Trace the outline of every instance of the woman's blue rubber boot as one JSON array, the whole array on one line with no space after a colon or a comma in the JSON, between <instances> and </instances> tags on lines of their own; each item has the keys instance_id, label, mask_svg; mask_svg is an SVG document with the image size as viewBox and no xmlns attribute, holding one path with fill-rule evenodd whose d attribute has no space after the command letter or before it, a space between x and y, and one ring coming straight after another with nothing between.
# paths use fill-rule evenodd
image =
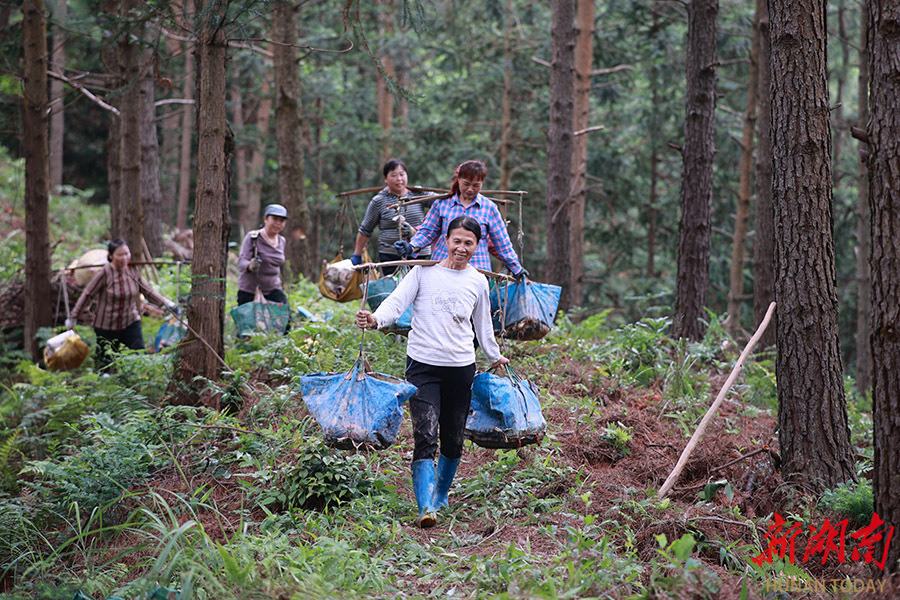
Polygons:
<instances>
[{"instance_id":1,"label":"woman's blue rubber boot","mask_svg":"<svg viewBox=\"0 0 900 600\"><path fill-rule=\"evenodd\" d=\"M448 498L449 490L456 473L460 459L449 459L440 453L437 463L436 481L434 494L434 498L432 503L435 509L439 509L448 506Z\"/></svg>"},{"instance_id":2,"label":"woman's blue rubber boot","mask_svg":"<svg viewBox=\"0 0 900 600\"><path fill-rule=\"evenodd\" d=\"M435 513L436 511L432 503L435 487L435 470L434 461L430 459L420 459L412 462L412 476L414 491L419 512L415 523L417 527L426 528L433 527L437 521Z\"/></svg>"}]
</instances>

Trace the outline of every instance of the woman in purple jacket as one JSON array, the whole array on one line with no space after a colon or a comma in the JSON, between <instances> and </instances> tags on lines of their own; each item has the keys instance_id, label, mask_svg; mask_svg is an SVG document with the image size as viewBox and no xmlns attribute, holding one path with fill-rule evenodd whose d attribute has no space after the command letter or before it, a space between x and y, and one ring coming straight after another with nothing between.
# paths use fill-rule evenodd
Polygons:
<instances>
[{"instance_id":1,"label":"woman in purple jacket","mask_svg":"<svg viewBox=\"0 0 900 600\"><path fill-rule=\"evenodd\" d=\"M267 300L286 304L288 300L283 290L280 274L285 261L285 253L286 239L279 234L284 230L287 219L287 212L284 206L277 204L271 204L265 207L263 228L251 231L245 236L240 249L238 264L240 273L238 283L237 304L241 305L253 301L258 287Z\"/></svg>"}]
</instances>

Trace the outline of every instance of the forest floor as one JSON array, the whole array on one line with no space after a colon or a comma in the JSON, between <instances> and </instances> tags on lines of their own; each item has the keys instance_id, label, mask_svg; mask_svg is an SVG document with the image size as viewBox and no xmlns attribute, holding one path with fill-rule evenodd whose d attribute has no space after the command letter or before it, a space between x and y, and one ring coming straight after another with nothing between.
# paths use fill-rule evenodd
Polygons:
<instances>
[{"instance_id":1,"label":"forest floor","mask_svg":"<svg viewBox=\"0 0 900 600\"><path fill-rule=\"evenodd\" d=\"M661 393L659 382L647 388L617 386L596 374L596 366L554 354L556 348L531 345L527 352L546 352L551 371L541 378L548 432L542 443L513 450L517 463L505 472L495 467L504 454L467 443L450 499L450 508L441 513L436 527L424 530L413 527L414 500L408 474L412 445L409 420L405 418L397 443L378 457L391 467L381 474L406 501L409 510L398 518L404 534L425 548L452 550L463 565L467 559L509 556L511 547L552 561L575 530L581 530L587 522L595 522L614 550L627 548L649 568L639 577L647 579L650 573L669 573L669 579L643 583L650 597L705 598L900 598L900 584L850 557L852 541L847 530L847 559L839 563L834 552L824 561L821 550L803 562L806 535L796 539L796 562L806 579L790 580L790 570L773 570L766 578L747 564L766 544L772 514L806 515L821 525L824 514L835 524L842 518L817 509L814 500L784 483L778 469L777 419L767 411L750 409L738 395L732 395L722 407L692 455L667 501L658 499L654 493L673 469L693 429L688 430ZM531 516L512 510L517 517L498 519L472 491L485 469L513 481L517 467L541 461L555 465L551 475L526 491L530 508L545 500L547 509ZM188 485L173 471L150 483L150 488L176 490L206 484L219 511L238 510L246 502L239 484L196 475ZM397 586L406 591L404 597L433 597L440 577L424 577L413 568ZM222 524L220 513L201 517L206 532L215 540L225 544L243 521ZM672 542L689 533L695 542L690 555L699 562L692 567L671 558ZM271 388L279 382L265 371L259 371L244 396L241 420L254 409L253 385ZM727 373L710 374L707 400L697 402L696 415L702 416L725 380ZM626 581L598 592L600 597L632 597L636 588ZM631 432L625 443L614 443L609 430ZM443 596L466 597L465 587L444 589ZM184 454L185 472L198 457ZM306 409L298 401L292 410L302 418ZM511 509L526 508L524 499ZM259 509L255 514L261 521L266 515Z\"/></svg>"}]
</instances>

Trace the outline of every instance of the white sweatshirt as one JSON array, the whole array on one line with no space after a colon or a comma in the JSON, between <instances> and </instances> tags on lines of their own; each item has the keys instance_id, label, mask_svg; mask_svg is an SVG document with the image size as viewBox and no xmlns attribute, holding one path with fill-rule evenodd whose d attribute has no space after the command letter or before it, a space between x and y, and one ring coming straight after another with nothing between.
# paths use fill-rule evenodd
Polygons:
<instances>
[{"instance_id":1,"label":"white sweatshirt","mask_svg":"<svg viewBox=\"0 0 900 600\"><path fill-rule=\"evenodd\" d=\"M472 322L482 349L492 364L501 358L501 353L493 332L490 311L489 287L485 276L469 265L465 270L457 270L436 265L427 267L416 266L406 275L393 293L379 306L374 315L379 328L387 326L398 319L409 306L413 305L412 329L409 335L407 354L416 361L435 366L465 366L475 362Z\"/></svg>"}]
</instances>

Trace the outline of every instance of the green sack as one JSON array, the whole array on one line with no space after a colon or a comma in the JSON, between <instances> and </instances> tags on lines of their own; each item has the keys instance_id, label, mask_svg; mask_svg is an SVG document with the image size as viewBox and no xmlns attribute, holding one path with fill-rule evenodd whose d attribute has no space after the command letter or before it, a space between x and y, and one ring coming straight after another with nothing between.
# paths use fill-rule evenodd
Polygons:
<instances>
[{"instance_id":1,"label":"green sack","mask_svg":"<svg viewBox=\"0 0 900 600\"><path fill-rule=\"evenodd\" d=\"M276 332L285 333L288 329L290 321L290 309L286 303L271 302L265 299L258 288L254 301L240 305L231 310L230 314L234 320L237 330L237 334L240 339L247 339L256 334Z\"/></svg>"}]
</instances>

